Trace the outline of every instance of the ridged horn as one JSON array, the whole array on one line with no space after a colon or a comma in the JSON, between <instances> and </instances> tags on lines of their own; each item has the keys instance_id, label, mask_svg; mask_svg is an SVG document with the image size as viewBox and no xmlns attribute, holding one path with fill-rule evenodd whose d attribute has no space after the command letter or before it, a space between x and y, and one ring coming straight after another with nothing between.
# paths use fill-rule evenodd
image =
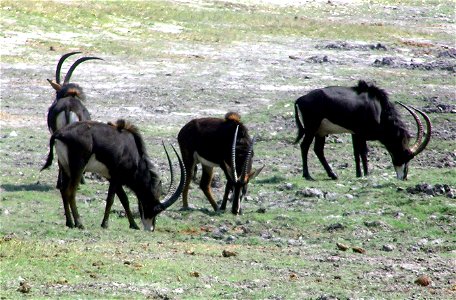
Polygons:
<instances>
[{"instance_id":1,"label":"ridged horn","mask_svg":"<svg viewBox=\"0 0 456 300\"><path fill-rule=\"evenodd\" d=\"M232 145L232 152L231 163L232 179L234 180L238 180L236 168L236 160L235 162L236 154L236 147L237 137L239 126L238 124L235 131L233 142Z\"/></svg>"},{"instance_id":2,"label":"ridged horn","mask_svg":"<svg viewBox=\"0 0 456 300\"><path fill-rule=\"evenodd\" d=\"M417 135L416 142L410 147L410 151L413 153L414 153L414 149L417 149L422 142L422 140L424 133L423 125L418 116L411 108L404 104L400 102L395 102L405 108L413 117L414 118L417 125Z\"/></svg>"},{"instance_id":3,"label":"ridged horn","mask_svg":"<svg viewBox=\"0 0 456 300\"><path fill-rule=\"evenodd\" d=\"M75 52L71 52L66 54L62 56L58 62L56 69L56 75L55 73L56 83L59 84L60 84L60 74L63 63L68 57L76 54L83 53L78 51L77 51Z\"/></svg>"},{"instance_id":4,"label":"ridged horn","mask_svg":"<svg viewBox=\"0 0 456 300\"><path fill-rule=\"evenodd\" d=\"M430 141L432 132L432 125L430 119L427 115L427 114L417 108L411 107L416 111L423 117L426 122L426 134L422 143L419 144L416 148L417 149L412 148L411 150L413 154L413 156L415 156L422 152L427 146Z\"/></svg>"},{"instance_id":5,"label":"ridged horn","mask_svg":"<svg viewBox=\"0 0 456 300\"><path fill-rule=\"evenodd\" d=\"M103 60L103 59L96 57L84 57L79 59L75 62L73 64L68 71L66 75L64 80L64 84L70 83L69 82L69 81L73 72L78 65L83 62L89 60Z\"/></svg>"},{"instance_id":6,"label":"ridged horn","mask_svg":"<svg viewBox=\"0 0 456 300\"><path fill-rule=\"evenodd\" d=\"M254 136L249 147L245 160L241 175L240 180L243 181L244 181L248 171L247 169L250 164L251 164L253 153L253 147L256 140L256 136Z\"/></svg>"},{"instance_id":7,"label":"ridged horn","mask_svg":"<svg viewBox=\"0 0 456 300\"><path fill-rule=\"evenodd\" d=\"M160 205L161 206L161 210L165 210L177 201L181 194L186 180L186 174L184 166L182 161L179 155L173 145L171 145L178 159L181 172L180 176L181 176L179 184L177 188L175 188L173 193L171 194L172 186L174 186L174 175L173 168L172 166L170 157L166 148L164 144L163 146L168 159L171 175L171 179L170 190L167 194L163 200Z\"/></svg>"}]
</instances>

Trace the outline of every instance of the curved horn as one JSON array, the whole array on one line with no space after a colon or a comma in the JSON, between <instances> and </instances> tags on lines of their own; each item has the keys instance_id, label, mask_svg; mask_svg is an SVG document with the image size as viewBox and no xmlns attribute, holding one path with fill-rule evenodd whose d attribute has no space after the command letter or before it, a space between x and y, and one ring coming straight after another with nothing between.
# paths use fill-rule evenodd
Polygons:
<instances>
[{"instance_id":1,"label":"curved horn","mask_svg":"<svg viewBox=\"0 0 456 300\"><path fill-rule=\"evenodd\" d=\"M413 154L413 156L415 156L422 152L426 147L430 141L431 136L432 132L432 125L430 119L427 115L427 114L420 110L416 108L412 107L415 110L425 119L427 129L425 137L422 143L419 144L416 148L417 149L412 148L411 150Z\"/></svg>"},{"instance_id":2,"label":"curved horn","mask_svg":"<svg viewBox=\"0 0 456 300\"><path fill-rule=\"evenodd\" d=\"M247 169L251 162L253 154L253 147L256 140L256 136L254 136L254 138L252 140L247 153L241 175L241 180L243 181L245 178L247 174Z\"/></svg>"},{"instance_id":3,"label":"curved horn","mask_svg":"<svg viewBox=\"0 0 456 300\"><path fill-rule=\"evenodd\" d=\"M81 53L83 52L75 51L77 52L71 52L66 54L62 56L58 62L56 69L56 83L60 84L60 76L61 68L63 64L64 61L70 56Z\"/></svg>"},{"instance_id":4,"label":"curved horn","mask_svg":"<svg viewBox=\"0 0 456 300\"><path fill-rule=\"evenodd\" d=\"M160 205L161 207L160 211L164 210L171 206L171 205L177 201L183 189L186 179L186 174L184 166L182 161L179 155L173 145L171 145L178 159L181 172L181 176L179 184L172 194L171 195L171 191L168 192L164 199L163 200ZM164 148L167 156L171 173L171 180L170 189L171 190L171 186L173 186L174 180L174 174L171 162L169 155L165 146L163 145Z\"/></svg>"},{"instance_id":5,"label":"curved horn","mask_svg":"<svg viewBox=\"0 0 456 300\"><path fill-rule=\"evenodd\" d=\"M231 161L232 175L233 180L238 180L236 168L236 164L235 160L236 156L236 147L237 137L239 126L238 124L235 131L233 142L232 145L232 157Z\"/></svg>"},{"instance_id":6,"label":"curved horn","mask_svg":"<svg viewBox=\"0 0 456 300\"><path fill-rule=\"evenodd\" d=\"M75 62L73 64L68 71L66 75L64 80L64 84L68 83L70 79L73 72L78 65L83 62L89 60L103 60L103 59L96 57L84 57L79 59Z\"/></svg>"},{"instance_id":7,"label":"curved horn","mask_svg":"<svg viewBox=\"0 0 456 300\"><path fill-rule=\"evenodd\" d=\"M424 132L422 123L419 118L418 116L411 108L404 104L400 102L396 102L400 105L406 109L413 117L414 118L417 125L417 136L416 141L410 148L411 152L414 153L421 143L422 141L423 136L423 132Z\"/></svg>"}]
</instances>

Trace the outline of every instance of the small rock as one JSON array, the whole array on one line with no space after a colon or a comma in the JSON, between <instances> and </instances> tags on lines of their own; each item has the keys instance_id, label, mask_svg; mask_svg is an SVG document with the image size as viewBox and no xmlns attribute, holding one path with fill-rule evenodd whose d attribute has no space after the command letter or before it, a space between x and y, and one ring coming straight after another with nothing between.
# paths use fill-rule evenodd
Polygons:
<instances>
[{"instance_id":1,"label":"small rock","mask_svg":"<svg viewBox=\"0 0 456 300\"><path fill-rule=\"evenodd\" d=\"M301 191L299 191L296 193L305 197L311 197L324 198L324 194L323 191L320 190L315 188L307 188Z\"/></svg>"},{"instance_id":2,"label":"small rock","mask_svg":"<svg viewBox=\"0 0 456 300\"><path fill-rule=\"evenodd\" d=\"M341 243L336 243L336 247L337 246L339 250L345 251L349 249L349 246L346 245Z\"/></svg>"},{"instance_id":3,"label":"small rock","mask_svg":"<svg viewBox=\"0 0 456 300\"><path fill-rule=\"evenodd\" d=\"M262 214L266 213L266 209L264 208L260 208L255 212L259 213L263 213Z\"/></svg>"},{"instance_id":4,"label":"small rock","mask_svg":"<svg viewBox=\"0 0 456 300\"><path fill-rule=\"evenodd\" d=\"M293 188L293 184L291 183L285 183L284 188L287 190L292 190Z\"/></svg>"},{"instance_id":5,"label":"small rock","mask_svg":"<svg viewBox=\"0 0 456 300\"><path fill-rule=\"evenodd\" d=\"M289 276L289 279L292 280L297 280L298 278L298 277L295 273L291 273Z\"/></svg>"},{"instance_id":6,"label":"small rock","mask_svg":"<svg viewBox=\"0 0 456 300\"><path fill-rule=\"evenodd\" d=\"M21 281L20 284L19 288L16 290L22 293L29 293L31 290L31 286L25 281Z\"/></svg>"},{"instance_id":7,"label":"small rock","mask_svg":"<svg viewBox=\"0 0 456 300\"><path fill-rule=\"evenodd\" d=\"M190 272L190 276L195 277L200 277L200 273L195 271L194 272Z\"/></svg>"},{"instance_id":8,"label":"small rock","mask_svg":"<svg viewBox=\"0 0 456 300\"><path fill-rule=\"evenodd\" d=\"M187 250L183 253L185 254L190 255L195 255L195 251L191 250Z\"/></svg>"},{"instance_id":9,"label":"small rock","mask_svg":"<svg viewBox=\"0 0 456 300\"><path fill-rule=\"evenodd\" d=\"M390 244L386 244L382 246L382 250L388 252L390 252L394 250L396 248L392 245Z\"/></svg>"},{"instance_id":10,"label":"small rock","mask_svg":"<svg viewBox=\"0 0 456 300\"><path fill-rule=\"evenodd\" d=\"M352 247L353 252L358 253L365 254L366 252L366 250L360 247Z\"/></svg>"},{"instance_id":11,"label":"small rock","mask_svg":"<svg viewBox=\"0 0 456 300\"><path fill-rule=\"evenodd\" d=\"M419 276L415 281L415 283L416 283L422 286L426 286L430 285L432 281L429 276L423 275Z\"/></svg>"},{"instance_id":12,"label":"small rock","mask_svg":"<svg viewBox=\"0 0 456 300\"><path fill-rule=\"evenodd\" d=\"M337 223L329 225L326 229L329 231L331 231L345 229L345 226L343 224L339 223Z\"/></svg>"},{"instance_id":13,"label":"small rock","mask_svg":"<svg viewBox=\"0 0 456 300\"><path fill-rule=\"evenodd\" d=\"M232 242L236 240L236 237L232 235L231 235L227 237L226 240L228 242Z\"/></svg>"},{"instance_id":14,"label":"small rock","mask_svg":"<svg viewBox=\"0 0 456 300\"><path fill-rule=\"evenodd\" d=\"M328 192L324 194L324 198L327 200L332 201L337 200L339 197L340 196L336 193L330 192Z\"/></svg>"},{"instance_id":15,"label":"small rock","mask_svg":"<svg viewBox=\"0 0 456 300\"><path fill-rule=\"evenodd\" d=\"M237 253L233 251L225 250L222 251L222 256L224 257L228 257L237 256Z\"/></svg>"},{"instance_id":16,"label":"small rock","mask_svg":"<svg viewBox=\"0 0 456 300\"><path fill-rule=\"evenodd\" d=\"M355 199L353 198L355 197L351 194L345 194L344 196L349 200Z\"/></svg>"},{"instance_id":17,"label":"small rock","mask_svg":"<svg viewBox=\"0 0 456 300\"><path fill-rule=\"evenodd\" d=\"M364 224L366 227L380 227L384 226L384 223L380 221L365 221Z\"/></svg>"}]
</instances>

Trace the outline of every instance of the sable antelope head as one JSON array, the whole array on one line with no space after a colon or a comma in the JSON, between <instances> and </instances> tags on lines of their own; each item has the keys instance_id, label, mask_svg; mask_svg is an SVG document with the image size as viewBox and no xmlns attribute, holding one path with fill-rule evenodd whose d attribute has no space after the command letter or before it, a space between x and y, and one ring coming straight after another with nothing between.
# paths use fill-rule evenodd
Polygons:
<instances>
[{"instance_id":1,"label":"sable antelope head","mask_svg":"<svg viewBox=\"0 0 456 300\"><path fill-rule=\"evenodd\" d=\"M231 198L232 204L232 214L239 214L241 211L241 202L247 191L248 184L250 180L254 178L261 172L264 167L263 166L257 170L252 170L252 166L253 148L256 138L256 137L253 138L250 144L241 172L238 177L236 163L236 147L237 137L239 125L237 125L232 144L232 148L231 167L225 161L225 165L228 175L228 179L231 183L232 187L232 194Z\"/></svg>"},{"instance_id":2,"label":"sable antelope head","mask_svg":"<svg viewBox=\"0 0 456 300\"><path fill-rule=\"evenodd\" d=\"M416 108L408 106L400 102L396 103L400 105L406 109L413 117L416 123L417 127L417 135L416 140L414 144L410 146L408 144L408 139L404 139L403 150L401 151L389 151L392 158L394 167L396 172L397 178L401 180L406 180L408 173L408 165L409 161L422 152L426 147L430 141L431 136L432 132L432 125L430 119L427 114L420 110ZM418 112L424 119L426 123L426 133L425 135L423 125L416 112Z\"/></svg>"},{"instance_id":3,"label":"sable antelope head","mask_svg":"<svg viewBox=\"0 0 456 300\"><path fill-rule=\"evenodd\" d=\"M80 58L73 63L69 69L66 75L65 75L63 83L61 85L61 78L60 74L63 63L67 58L73 55L81 53L82 52L71 52L62 56L58 62L56 70L55 80L46 79L50 84L56 91L56 99L63 98L69 96L77 96L84 101L84 95L80 86L74 83L70 83L71 77L76 67L81 63L88 60L102 60L101 58L95 57L84 57Z\"/></svg>"}]
</instances>

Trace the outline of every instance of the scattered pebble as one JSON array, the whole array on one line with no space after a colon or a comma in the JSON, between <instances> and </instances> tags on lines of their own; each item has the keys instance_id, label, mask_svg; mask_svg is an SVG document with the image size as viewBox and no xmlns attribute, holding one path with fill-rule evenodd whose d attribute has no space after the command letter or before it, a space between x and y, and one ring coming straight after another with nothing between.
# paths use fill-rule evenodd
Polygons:
<instances>
[{"instance_id":1,"label":"scattered pebble","mask_svg":"<svg viewBox=\"0 0 456 300\"><path fill-rule=\"evenodd\" d=\"M336 247L337 246L339 250L345 251L349 249L349 246L341 243L336 243Z\"/></svg>"},{"instance_id":2,"label":"scattered pebble","mask_svg":"<svg viewBox=\"0 0 456 300\"><path fill-rule=\"evenodd\" d=\"M390 244L386 244L382 246L382 250L388 252L390 252L394 250L396 248L392 245Z\"/></svg>"},{"instance_id":3,"label":"scattered pebble","mask_svg":"<svg viewBox=\"0 0 456 300\"><path fill-rule=\"evenodd\" d=\"M329 231L332 231L345 229L345 226L342 224L340 223L330 224L326 229Z\"/></svg>"},{"instance_id":4,"label":"scattered pebble","mask_svg":"<svg viewBox=\"0 0 456 300\"><path fill-rule=\"evenodd\" d=\"M29 293L31 290L31 288L30 284L27 283L27 281L21 281L20 284L19 288L16 290L22 293Z\"/></svg>"},{"instance_id":5,"label":"scattered pebble","mask_svg":"<svg viewBox=\"0 0 456 300\"><path fill-rule=\"evenodd\" d=\"M237 253L233 251L225 250L222 251L222 256L224 257L228 257L237 256Z\"/></svg>"},{"instance_id":6,"label":"scattered pebble","mask_svg":"<svg viewBox=\"0 0 456 300\"><path fill-rule=\"evenodd\" d=\"M353 252L358 253L365 254L366 252L366 250L360 247L352 247Z\"/></svg>"},{"instance_id":7,"label":"scattered pebble","mask_svg":"<svg viewBox=\"0 0 456 300\"><path fill-rule=\"evenodd\" d=\"M200 273L195 271L194 272L190 272L190 276L193 277L197 277L195 278L200 277Z\"/></svg>"},{"instance_id":8,"label":"scattered pebble","mask_svg":"<svg viewBox=\"0 0 456 300\"><path fill-rule=\"evenodd\" d=\"M419 285L423 286L427 286L431 284L432 282L431 278L430 277L425 275L422 275L418 277L415 281L415 283L417 283Z\"/></svg>"}]
</instances>

